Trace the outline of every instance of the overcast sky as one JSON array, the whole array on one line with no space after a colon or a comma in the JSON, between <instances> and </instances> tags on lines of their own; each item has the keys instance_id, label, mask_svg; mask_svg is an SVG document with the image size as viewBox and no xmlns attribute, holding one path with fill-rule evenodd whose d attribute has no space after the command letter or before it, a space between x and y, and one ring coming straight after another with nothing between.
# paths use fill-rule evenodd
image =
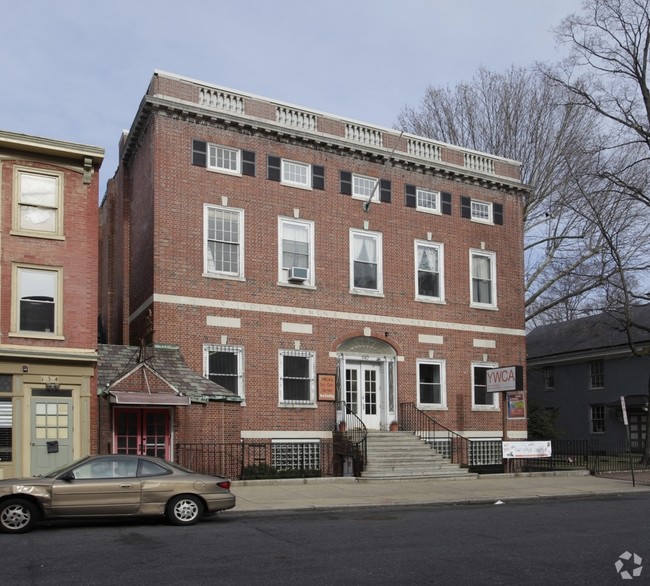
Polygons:
<instances>
[{"instance_id":1,"label":"overcast sky","mask_svg":"<svg viewBox=\"0 0 650 586\"><path fill-rule=\"evenodd\" d=\"M155 69L380 126L392 128L402 107L418 105L427 86L444 87L471 80L481 65L492 71L503 71L512 65L527 66L537 61L557 61L561 55L551 31L567 15L580 9L580 0L59 0L32 0L5 2L1 10L3 24L0 39L0 129L103 147L107 154L101 169L100 200L104 193L106 180L114 175L117 165L117 144L122 130L129 128Z\"/></svg>"}]
</instances>

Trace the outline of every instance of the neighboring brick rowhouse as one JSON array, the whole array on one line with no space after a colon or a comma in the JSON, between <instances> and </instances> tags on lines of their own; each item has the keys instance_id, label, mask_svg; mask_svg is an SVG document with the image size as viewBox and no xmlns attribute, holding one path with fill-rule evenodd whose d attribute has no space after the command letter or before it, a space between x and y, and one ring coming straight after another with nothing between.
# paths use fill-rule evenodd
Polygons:
<instances>
[{"instance_id":1,"label":"neighboring brick rowhouse","mask_svg":"<svg viewBox=\"0 0 650 586\"><path fill-rule=\"evenodd\" d=\"M146 310L152 310L155 343L179 345L189 366L205 375L208 352L231 353L240 363L236 374L245 399L241 405L241 437L304 438L334 429L336 417L334 402L318 399L317 374L338 374L342 400L357 395L359 415L371 426L387 427L401 403L415 403L447 428L477 437L501 436L502 411L489 405L473 406L473 367L525 363L522 194L518 163L414 136L358 123L168 74L156 73L130 132L122 143L122 162L102 207L102 289L114 296L101 300L110 342L138 344L143 333ZM309 278L291 283L280 266L281 223L297 223L309 232ZM351 284L351 233L370 236L382 251L375 264L381 285L369 290ZM292 383L281 380L282 353L309 356L312 392L308 400L292 401L286 390ZM417 297L416 243L435 246L440 259L438 299ZM479 276L497 297L488 303L471 303L471 252L486 259L494 273ZM221 251L239 250L238 275L214 271L206 256L210 245ZM228 234L209 232L208 209L224 210L237 216L239 231ZM348 194L355 176L382 180L370 209L364 212L364 198ZM191 441L210 434L206 419L186 416L176 433ZM301 188L282 179L286 162L295 162L312 179ZM439 197L434 210L416 204L416 187ZM419 380L420 363L433 364L441 380ZM225 156L239 157L231 170L223 167L213 146L225 147ZM510 421L508 430L525 438L526 421ZM430 389L437 404L421 404ZM194 407L186 413L208 412Z\"/></svg>"}]
</instances>

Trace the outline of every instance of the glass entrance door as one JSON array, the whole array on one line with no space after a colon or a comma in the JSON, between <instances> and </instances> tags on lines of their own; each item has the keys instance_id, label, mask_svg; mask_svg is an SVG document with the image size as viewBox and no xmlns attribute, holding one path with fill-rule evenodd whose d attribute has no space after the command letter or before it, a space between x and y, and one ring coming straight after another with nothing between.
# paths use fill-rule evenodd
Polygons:
<instances>
[{"instance_id":1,"label":"glass entrance door","mask_svg":"<svg viewBox=\"0 0 650 586\"><path fill-rule=\"evenodd\" d=\"M361 363L356 365L347 363L345 373L345 400L351 409L364 423L368 429L380 429L380 424L381 378L381 367L376 364Z\"/></svg>"},{"instance_id":2,"label":"glass entrance door","mask_svg":"<svg viewBox=\"0 0 650 586\"><path fill-rule=\"evenodd\" d=\"M160 409L130 409L116 408L114 415L115 453L122 454L128 454L147 455L170 459L170 427L169 422L170 414L168 410Z\"/></svg>"}]
</instances>

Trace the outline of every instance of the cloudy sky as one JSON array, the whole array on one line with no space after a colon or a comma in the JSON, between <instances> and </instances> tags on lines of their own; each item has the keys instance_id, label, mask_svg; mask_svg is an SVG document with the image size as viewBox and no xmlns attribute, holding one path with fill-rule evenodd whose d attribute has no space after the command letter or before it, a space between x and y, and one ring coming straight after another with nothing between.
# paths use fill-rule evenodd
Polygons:
<instances>
[{"instance_id":1,"label":"cloudy sky","mask_svg":"<svg viewBox=\"0 0 650 586\"><path fill-rule=\"evenodd\" d=\"M101 170L100 199L117 166L117 145L121 131L129 128L155 69L385 127L393 127L402 107L418 105L427 86L444 87L471 80L480 66L499 72L513 65L528 66L537 61L557 61L562 54L550 32L566 15L580 10L581 0L57 0L30 0L3 4L0 43L0 129L103 147L107 154Z\"/></svg>"}]
</instances>

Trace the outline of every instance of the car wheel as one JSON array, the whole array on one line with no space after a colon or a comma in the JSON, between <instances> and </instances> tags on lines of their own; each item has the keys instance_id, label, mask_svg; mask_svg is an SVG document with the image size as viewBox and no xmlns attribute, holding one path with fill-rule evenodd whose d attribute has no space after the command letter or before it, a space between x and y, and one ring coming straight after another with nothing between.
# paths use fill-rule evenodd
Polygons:
<instances>
[{"instance_id":1,"label":"car wheel","mask_svg":"<svg viewBox=\"0 0 650 586\"><path fill-rule=\"evenodd\" d=\"M31 530L34 526L37 520L38 514L38 510L36 506L28 500L20 499L9 499L0 503L0 531L8 533L23 533Z\"/></svg>"},{"instance_id":2,"label":"car wheel","mask_svg":"<svg viewBox=\"0 0 650 586\"><path fill-rule=\"evenodd\" d=\"M192 495L180 495L171 499L168 504L166 510L166 515L170 522L176 525L190 525L195 523L202 517L204 508L203 503L196 497Z\"/></svg>"}]
</instances>

